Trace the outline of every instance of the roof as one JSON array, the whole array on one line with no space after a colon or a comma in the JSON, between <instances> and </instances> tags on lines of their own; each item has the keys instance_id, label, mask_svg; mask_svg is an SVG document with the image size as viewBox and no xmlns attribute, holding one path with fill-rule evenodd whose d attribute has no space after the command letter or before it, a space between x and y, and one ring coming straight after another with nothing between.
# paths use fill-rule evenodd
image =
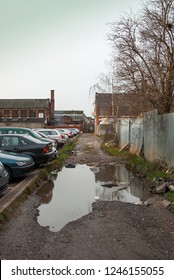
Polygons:
<instances>
[{"instance_id":1,"label":"roof","mask_svg":"<svg viewBox=\"0 0 174 280\"><path fill-rule=\"evenodd\" d=\"M82 116L84 112L82 111L84 110L55 110L55 114L58 115L73 115L82 114Z\"/></svg>"},{"instance_id":2,"label":"roof","mask_svg":"<svg viewBox=\"0 0 174 280\"><path fill-rule=\"evenodd\" d=\"M77 122L81 122L83 121L88 124L91 122L91 119L87 117L86 116L83 111L84 110L55 110L55 115L54 113L55 121L60 122L64 120L64 118L70 118L72 121Z\"/></svg>"},{"instance_id":3,"label":"roof","mask_svg":"<svg viewBox=\"0 0 174 280\"><path fill-rule=\"evenodd\" d=\"M54 114L54 117L56 121L61 121L63 119L68 117L69 118L73 120L74 121L79 121L83 120L83 113L82 115L76 114Z\"/></svg>"},{"instance_id":4,"label":"roof","mask_svg":"<svg viewBox=\"0 0 174 280\"><path fill-rule=\"evenodd\" d=\"M55 115L54 113L55 120L61 122L61 120L68 117L72 119L72 121L82 121L83 119L84 114L82 110L55 110Z\"/></svg>"},{"instance_id":5,"label":"roof","mask_svg":"<svg viewBox=\"0 0 174 280\"><path fill-rule=\"evenodd\" d=\"M125 116L136 115L142 112L143 112L147 111L151 109L150 104L147 99L147 98L144 100L143 96L138 95L133 93L129 94L121 93L122 94L113 93L115 94L109 93L96 93L95 98L95 105L96 107L101 109L100 111L105 108L107 108L111 111L113 107L117 109L116 111L119 117L120 116Z\"/></svg>"},{"instance_id":6,"label":"roof","mask_svg":"<svg viewBox=\"0 0 174 280\"><path fill-rule=\"evenodd\" d=\"M109 108L112 104L112 94L108 93L109 94L103 93L96 93L95 96L95 103L97 106L104 107L109 106Z\"/></svg>"},{"instance_id":7,"label":"roof","mask_svg":"<svg viewBox=\"0 0 174 280\"><path fill-rule=\"evenodd\" d=\"M0 108L5 109L22 109L33 108L47 108L49 105L49 99L0 99Z\"/></svg>"}]
</instances>

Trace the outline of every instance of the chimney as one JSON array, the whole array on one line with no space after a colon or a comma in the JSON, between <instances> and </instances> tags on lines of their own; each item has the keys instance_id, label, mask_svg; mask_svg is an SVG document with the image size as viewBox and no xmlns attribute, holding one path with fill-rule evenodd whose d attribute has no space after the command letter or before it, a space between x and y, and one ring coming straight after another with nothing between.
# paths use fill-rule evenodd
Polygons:
<instances>
[{"instance_id":1,"label":"chimney","mask_svg":"<svg viewBox=\"0 0 174 280\"><path fill-rule=\"evenodd\" d=\"M54 95L55 91L53 90L51 90L51 94L50 107L50 113L51 121L54 121L54 116L55 108L55 104Z\"/></svg>"}]
</instances>

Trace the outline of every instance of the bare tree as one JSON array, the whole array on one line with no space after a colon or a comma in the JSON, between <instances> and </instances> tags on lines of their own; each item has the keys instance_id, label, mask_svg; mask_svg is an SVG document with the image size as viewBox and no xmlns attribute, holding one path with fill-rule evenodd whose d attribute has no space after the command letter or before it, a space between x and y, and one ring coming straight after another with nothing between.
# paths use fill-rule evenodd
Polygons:
<instances>
[{"instance_id":1,"label":"bare tree","mask_svg":"<svg viewBox=\"0 0 174 280\"><path fill-rule=\"evenodd\" d=\"M113 55L115 59L114 65L116 65L114 73L117 81L116 92L128 93L132 92L137 93L139 98L151 104L160 113L167 113L171 111L174 93L174 0L151 0L143 4L142 9L137 16L132 14L122 18L119 22L109 23L111 30L107 37L112 43Z\"/></svg>"},{"instance_id":2,"label":"bare tree","mask_svg":"<svg viewBox=\"0 0 174 280\"><path fill-rule=\"evenodd\" d=\"M106 61L105 63L107 67L108 71L107 73L100 73L100 75L98 77L98 82L90 87L89 92L91 94L95 94L96 92L107 93L114 93L115 89L115 69L114 60L113 58L109 60L111 61Z\"/></svg>"}]
</instances>

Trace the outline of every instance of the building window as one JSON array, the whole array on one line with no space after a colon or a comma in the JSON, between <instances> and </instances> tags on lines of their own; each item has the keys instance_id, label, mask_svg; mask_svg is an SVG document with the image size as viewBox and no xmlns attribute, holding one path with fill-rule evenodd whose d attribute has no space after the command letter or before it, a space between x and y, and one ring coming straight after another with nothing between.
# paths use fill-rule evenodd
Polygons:
<instances>
[{"instance_id":1,"label":"building window","mask_svg":"<svg viewBox=\"0 0 174 280\"><path fill-rule=\"evenodd\" d=\"M44 111L42 110L38 110L38 118L44 118Z\"/></svg>"},{"instance_id":2,"label":"building window","mask_svg":"<svg viewBox=\"0 0 174 280\"><path fill-rule=\"evenodd\" d=\"M36 116L36 111L34 109L30 109L29 112L29 117L31 118L35 118Z\"/></svg>"},{"instance_id":3,"label":"building window","mask_svg":"<svg viewBox=\"0 0 174 280\"><path fill-rule=\"evenodd\" d=\"M0 108L0 118L2 118L2 110Z\"/></svg>"},{"instance_id":4,"label":"building window","mask_svg":"<svg viewBox=\"0 0 174 280\"><path fill-rule=\"evenodd\" d=\"M7 109L5 110L4 111L4 117L6 118L10 118L10 111L11 110Z\"/></svg>"},{"instance_id":5,"label":"building window","mask_svg":"<svg viewBox=\"0 0 174 280\"><path fill-rule=\"evenodd\" d=\"M27 110L21 110L21 116L22 118L26 118L27 116Z\"/></svg>"},{"instance_id":6,"label":"building window","mask_svg":"<svg viewBox=\"0 0 174 280\"><path fill-rule=\"evenodd\" d=\"M14 118L18 118L18 110L12 110L12 117Z\"/></svg>"}]
</instances>

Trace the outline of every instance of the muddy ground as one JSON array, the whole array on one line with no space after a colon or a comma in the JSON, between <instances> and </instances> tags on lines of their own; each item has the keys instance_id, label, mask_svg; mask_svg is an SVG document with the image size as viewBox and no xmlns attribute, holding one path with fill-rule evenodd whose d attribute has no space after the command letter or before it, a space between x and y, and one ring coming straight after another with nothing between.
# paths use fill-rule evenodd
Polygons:
<instances>
[{"instance_id":1,"label":"muddy ground","mask_svg":"<svg viewBox=\"0 0 174 280\"><path fill-rule=\"evenodd\" d=\"M48 228L41 227L37 222L38 208L40 201L36 194L32 194L16 209L8 221L1 225L0 234L0 259L7 259L23 260L28 259L40 259L89 260L97 259L99 260L128 259L132 260L137 259L174 259L174 214L170 212L167 208L131 204L114 201L110 202L104 202L98 201L93 204L93 211L87 215L66 225L60 232L50 232ZM116 162L121 162L120 159L107 155L100 150L100 139L91 134L82 134L78 139L78 143L74 152L67 162L101 165Z\"/></svg>"}]
</instances>

